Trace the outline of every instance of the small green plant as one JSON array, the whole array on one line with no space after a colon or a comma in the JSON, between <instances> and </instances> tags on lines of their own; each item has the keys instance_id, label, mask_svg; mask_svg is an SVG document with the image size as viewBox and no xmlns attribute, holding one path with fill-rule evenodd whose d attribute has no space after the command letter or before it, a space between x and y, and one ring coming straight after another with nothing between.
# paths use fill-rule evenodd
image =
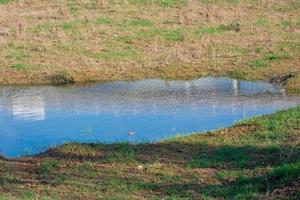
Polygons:
<instances>
[{"instance_id":1,"label":"small green plant","mask_svg":"<svg viewBox=\"0 0 300 200\"><path fill-rule=\"evenodd\" d=\"M22 192L21 195L20 199L23 200L29 200L36 199L36 193L34 191L30 190L26 190Z\"/></svg>"},{"instance_id":2,"label":"small green plant","mask_svg":"<svg viewBox=\"0 0 300 200\"><path fill-rule=\"evenodd\" d=\"M165 40L170 41L183 41L184 37L183 35L183 31L178 29L174 30L164 30L159 33L160 37Z\"/></svg>"},{"instance_id":3,"label":"small green plant","mask_svg":"<svg viewBox=\"0 0 300 200\"><path fill-rule=\"evenodd\" d=\"M217 35L222 33L226 31L230 31L234 30L235 31L239 31L241 27L239 23L233 23L226 25L222 24L216 27L202 28L198 29L196 32L196 34L201 36L205 34Z\"/></svg>"},{"instance_id":4,"label":"small green plant","mask_svg":"<svg viewBox=\"0 0 300 200\"><path fill-rule=\"evenodd\" d=\"M264 55L263 58L262 58L248 62L248 65L254 68L262 68L267 67L269 62L278 60L287 59L291 58L290 54L287 52L283 51L279 51L277 52L270 52ZM256 51L256 53L260 53L260 51Z\"/></svg>"},{"instance_id":5,"label":"small green plant","mask_svg":"<svg viewBox=\"0 0 300 200\"><path fill-rule=\"evenodd\" d=\"M152 26L153 24L150 20L142 19L134 19L130 21L129 24L133 26Z\"/></svg>"},{"instance_id":6,"label":"small green plant","mask_svg":"<svg viewBox=\"0 0 300 200\"><path fill-rule=\"evenodd\" d=\"M73 30L79 28L79 27L87 24L89 22L85 20L74 20L69 22L64 23L62 27L64 31L65 30Z\"/></svg>"},{"instance_id":7,"label":"small green plant","mask_svg":"<svg viewBox=\"0 0 300 200\"><path fill-rule=\"evenodd\" d=\"M281 22L282 26L287 27L291 27L292 25L291 20L282 20Z\"/></svg>"},{"instance_id":8,"label":"small green plant","mask_svg":"<svg viewBox=\"0 0 300 200\"><path fill-rule=\"evenodd\" d=\"M25 59L23 58L27 58L29 57L27 53L23 50L19 49L15 50L13 50L9 55L8 57L16 61L19 61Z\"/></svg>"},{"instance_id":9,"label":"small green plant","mask_svg":"<svg viewBox=\"0 0 300 200\"><path fill-rule=\"evenodd\" d=\"M11 65L11 68L17 70L25 70L29 67L25 64L17 63L19 64L15 64Z\"/></svg>"},{"instance_id":10,"label":"small green plant","mask_svg":"<svg viewBox=\"0 0 300 200\"><path fill-rule=\"evenodd\" d=\"M13 183L16 179L13 175L9 173L5 173L5 174L0 176L0 186L2 186Z\"/></svg>"},{"instance_id":11,"label":"small green plant","mask_svg":"<svg viewBox=\"0 0 300 200\"><path fill-rule=\"evenodd\" d=\"M52 32L54 30L55 24L53 23L48 22L46 23L40 24L33 27L32 30L34 33L48 32Z\"/></svg>"},{"instance_id":12,"label":"small green plant","mask_svg":"<svg viewBox=\"0 0 300 200\"><path fill-rule=\"evenodd\" d=\"M48 174L51 173L59 167L59 161L55 160L48 160L44 161L42 164L41 162L40 169L40 173L44 174Z\"/></svg>"},{"instance_id":13,"label":"small green plant","mask_svg":"<svg viewBox=\"0 0 300 200\"><path fill-rule=\"evenodd\" d=\"M111 19L107 18L97 18L95 21L96 24L103 25L108 24L112 24L113 21Z\"/></svg>"},{"instance_id":14,"label":"small green plant","mask_svg":"<svg viewBox=\"0 0 300 200\"><path fill-rule=\"evenodd\" d=\"M257 20L256 23L257 26L264 27L268 25L269 23L268 19L264 18L261 18Z\"/></svg>"},{"instance_id":15,"label":"small green plant","mask_svg":"<svg viewBox=\"0 0 300 200\"><path fill-rule=\"evenodd\" d=\"M14 0L0 0L0 4L6 4Z\"/></svg>"},{"instance_id":16,"label":"small green plant","mask_svg":"<svg viewBox=\"0 0 300 200\"><path fill-rule=\"evenodd\" d=\"M80 13L80 7L73 2L74 1L71 1L68 3L69 11L73 16L78 16Z\"/></svg>"},{"instance_id":17,"label":"small green plant","mask_svg":"<svg viewBox=\"0 0 300 200\"><path fill-rule=\"evenodd\" d=\"M300 29L300 14L297 18L296 23L296 28Z\"/></svg>"},{"instance_id":18,"label":"small green plant","mask_svg":"<svg viewBox=\"0 0 300 200\"><path fill-rule=\"evenodd\" d=\"M153 3L162 7L176 7L181 6L186 4L186 0L129 0L129 2L133 4L137 4L142 5L149 4Z\"/></svg>"},{"instance_id":19,"label":"small green plant","mask_svg":"<svg viewBox=\"0 0 300 200\"><path fill-rule=\"evenodd\" d=\"M135 157L135 151L134 146L128 143L118 143L109 147L110 153L105 159L105 161L110 163L111 162L125 162L134 161Z\"/></svg>"},{"instance_id":20,"label":"small green plant","mask_svg":"<svg viewBox=\"0 0 300 200\"><path fill-rule=\"evenodd\" d=\"M126 35L124 36L120 36L115 39L118 41L119 41L130 44L130 42L131 44L134 39L134 37L130 35Z\"/></svg>"},{"instance_id":21,"label":"small green plant","mask_svg":"<svg viewBox=\"0 0 300 200\"><path fill-rule=\"evenodd\" d=\"M266 60L262 59L258 59L256 60L251 61L247 64L249 64L249 66L256 68L262 68L267 67L268 62Z\"/></svg>"},{"instance_id":22,"label":"small green plant","mask_svg":"<svg viewBox=\"0 0 300 200\"><path fill-rule=\"evenodd\" d=\"M198 168L217 167L223 167L226 165L240 166L244 166L250 159L245 150L246 149L239 149L229 146L225 146L218 148L215 150L213 155L209 155L201 154L197 156L192 160L188 163L188 167L194 168Z\"/></svg>"}]
</instances>

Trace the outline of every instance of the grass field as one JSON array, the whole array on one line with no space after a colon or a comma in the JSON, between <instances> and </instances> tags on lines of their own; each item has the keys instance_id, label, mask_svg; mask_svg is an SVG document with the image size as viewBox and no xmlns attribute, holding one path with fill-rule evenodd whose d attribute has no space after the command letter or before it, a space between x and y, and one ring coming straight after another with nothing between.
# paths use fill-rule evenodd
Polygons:
<instances>
[{"instance_id":1,"label":"grass field","mask_svg":"<svg viewBox=\"0 0 300 200\"><path fill-rule=\"evenodd\" d=\"M134 145L126 143L121 143L108 145L102 144L66 144L57 148L50 149L46 153L33 157L25 157L13 160L0 158L0 199L123 199L300 199L300 106L297 107L286 111L281 111L268 116L263 116L241 122L229 128L201 134L195 134L190 136L170 138L166 141L152 144L147 143Z\"/></svg>"},{"instance_id":2,"label":"grass field","mask_svg":"<svg viewBox=\"0 0 300 200\"><path fill-rule=\"evenodd\" d=\"M263 79L284 84L291 91L300 91L300 5L299 0L160 0L56 0L49 1L43 0L0 0L0 84L55 84L92 81L128 80L146 78L181 79L188 79L203 76L228 76L243 79Z\"/></svg>"}]
</instances>

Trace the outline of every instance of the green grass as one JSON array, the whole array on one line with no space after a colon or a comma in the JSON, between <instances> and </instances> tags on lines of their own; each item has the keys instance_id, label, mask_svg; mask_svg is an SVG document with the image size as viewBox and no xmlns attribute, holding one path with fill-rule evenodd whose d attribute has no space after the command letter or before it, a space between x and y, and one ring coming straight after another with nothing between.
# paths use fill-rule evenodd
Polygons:
<instances>
[{"instance_id":1,"label":"green grass","mask_svg":"<svg viewBox=\"0 0 300 200\"><path fill-rule=\"evenodd\" d=\"M14 0L0 0L0 4L6 4L13 1Z\"/></svg>"},{"instance_id":2,"label":"green grass","mask_svg":"<svg viewBox=\"0 0 300 200\"><path fill-rule=\"evenodd\" d=\"M44 161L42 164L41 162L40 169L40 173L44 174L48 174L52 172L58 168L59 166L59 161L53 160L48 160Z\"/></svg>"},{"instance_id":3,"label":"green grass","mask_svg":"<svg viewBox=\"0 0 300 200\"><path fill-rule=\"evenodd\" d=\"M248 65L254 68L264 68L268 66L270 62L275 61L279 61L285 59L291 59L292 57L289 53L281 50L281 51L274 52L270 52L264 55L262 58L254 60L248 62ZM260 53L260 49L259 52L257 53Z\"/></svg>"},{"instance_id":4,"label":"green grass","mask_svg":"<svg viewBox=\"0 0 300 200\"><path fill-rule=\"evenodd\" d=\"M87 24L89 22L85 20L72 20L74 21L66 22L62 25L63 30L71 30L75 31L75 29L80 28L78 27L83 26Z\"/></svg>"},{"instance_id":5,"label":"green grass","mask_svg":"<svg viewBox=\"0 0 300 200\"><path fill-rule=\"evenodd\" d=\"M300 29L300 14L297 18L296 23L296 28Z\"/></svg>"},{"instance_id":6,"label":"green grass","mask_svg":"<svg viewBox=\"0 0 300 200\"><path fill-rule=\"evenodd\" d=\"M132 19L134 20L130 20L129 23L130 25L135 26L144 26L149 27L147 26L152 26L153 24L150 20L142 19Z\"/></svg>"},{"instance_id":7,"label":"green grass","mask_svg":"<svg viewBox=\"0 0 300 200\"><path fill-rule=\"evenodd\" d=\"M113 20L108 18L97 18L95 22L97 23L95 24L103 25L108 24L112 24L113 22Z\"/></svg>"},{"instance_id":8,"label":"green grass","mask_svg":"<svg viewBox=\"0 0 300 200\"><path fill-rule=\"evenodd\" d=\"M46 23L40 24L33 27L32 30L34 33L39 33L44 32L48 33L46 32L52 32L54 30L55 24L50 22L48 22Z\"/></svg>"},{"instance_id":9,"label":"green grass","mask_svg":"<svg viewBox=\"0 0 300 200\"><path fill-rule=\"evenodd\" d=\"M262 191L270 192L277 188L288 186L291 182L300 177L300 162L296 162L298 163L286 164L276 167L269 172L265 176L247 177L240 176L237 180L233 185L229 185L215 186L211 185L204 189L204 192L209 195L213 195L219 198L232 199L238 198L239 199L252 199L263 198L264 196L262 193ZM296 198L295 196L292 198ZM299 198L299 192L298 195Z\"/></svg>"},{"instance_id":10,"label":"green grass","mask_svg":"<svg viewBox=\"0 0 300 200\"><path fill-rule=\"evenodd\" d=\"M25 64L19 63L15 64L10 67L15 70L25 70L29 68L29 66Z\"/></svg>"},{"instance_id":11,"label":"green grass","mask_svg":"<svg viewBox=\"0 0 300 200\"><path fill-rule=\"evenodd\" d=\"M199 28L196 32L197 35L201 36L205 34L207 34L216 35L221 34L226 31L233 31L231 30L239 31L241 27L239 23L234 23L226 25L222 24L216 27L203 28Z\"/></svg>"},{"instance_id":12,"label":"green grass","mask_svg":"<svg viewBox=\"0 0 300 200\"><path fill-rule=\"evenodd\" d=\"M6 173L0 177L0 186L4 186L14 183L14 182L16 179L13 175L9 173Z\"/></svg>"},{"instance_id":13,"label":"green grass","mask_svg":"<svg viewBox=\"0 0 300 200\"><path fill-rule=\"evenodd\" d=\"M261 18L256 21L256 25L262 27L268 26L270 22L269 21L269 20L265 18Z\"/></svg>"},{"instance_id":14,"label":"green grass","mask_svg":"<svg viewBox=\"0 0 300 200\"><path fill-rule=\"evenodd\" d=\"M223 2L231 4L236 4L240 2L240 0L197 0L202 4L214 4L225 3Z\"/></svg>"},{"instance_id":15,"label":"green grass","mask_svg":"<svg viewBox=\"0 0 300 200\"><path fill-rule=\"evenodd\" d=\"M205 155L201 154L196 156L193 160L188 163L188 166L194 168L199 168L220 167L228 167L227 165L237 166L238 167L243 168L245 165L247 161L251 160L251 157L248 155L251 150L252 149L242 148L238 148L231 146L225 146L218 148L214 151L212 155Z\"/></svg>"},{"instance_id":16,"label":"green grass","mask_svg":"<svg viewBox=\"0 0 300 200\"><path fill-rule=\"evenodd\" d=\"M282 4L275 4L274 6L275 10L277 10L283 12L287 12L296 10L300 8L300 2L297 0L290 0L288 1L287 1Z\"/></svg>"},{"instance_id":17,"label":"green grass","mask_svg":"<svg viewBox=\"0 0 300 200\"><path fill-rule=\"evenodd\" d=\"M153 3L162 7L173 7L182 6L186 4L186 0L129 0L130 3L135 4L141 5L145 5Z\"/></svg>"},{"instance_id":18,"label":"green grass","mask_svg":"<svg viewBox=\"0 0 300 200\"><path fill-rule=\"evenodd\" d=\"M116 50L104 51L98 52L94 54L94 57L100 60L108 60L113 59L117 60L118 59L123 60L135 58L137 55L137 51L130 46L127 47L127 48L120 50Z\"/></svg>"},{"instance_id":19,"label":"green grass","mask_svg":"<svg viewBox=\"0 0 300 200\"><path fill-rule=\"evenodd\" d=\"M282 20L281 23L282 26L287 27L291 27L292 26L292 22L289 20Z\"/></svg>"}]
</instances>

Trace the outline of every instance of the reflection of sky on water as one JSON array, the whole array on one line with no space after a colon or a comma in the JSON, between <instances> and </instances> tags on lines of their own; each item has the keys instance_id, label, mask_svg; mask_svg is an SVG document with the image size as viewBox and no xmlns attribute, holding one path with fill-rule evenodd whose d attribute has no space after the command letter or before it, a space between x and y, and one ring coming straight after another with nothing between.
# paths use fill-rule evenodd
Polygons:
<instances>
[{"instance_id":1,"label":"reflection of sky on water","mask_svg":"<svg viewBox=\"0 0 300 200\"><path fill-rule=\"evenodd\" d=\"M195 131L209 130L227 126L240 119L260 114L266 114L281 109L297 105L300 101L300 97L285 95L283 90L271 84L260 82L251 82L241 81L224 78L204 78L191 81L176 81L146 80L131 82L119 82L77 87L53 87L49 86L33 87L6 87L0 88L0 152L7 156L17 156L25 152L34 153L42 150L50 145L71 141L99 141L104 142L127 141L147 141L158 140L179 133L186 134ZM137 133L133 136L127 135L130 130Z\"/></svg>"}]
</instances>

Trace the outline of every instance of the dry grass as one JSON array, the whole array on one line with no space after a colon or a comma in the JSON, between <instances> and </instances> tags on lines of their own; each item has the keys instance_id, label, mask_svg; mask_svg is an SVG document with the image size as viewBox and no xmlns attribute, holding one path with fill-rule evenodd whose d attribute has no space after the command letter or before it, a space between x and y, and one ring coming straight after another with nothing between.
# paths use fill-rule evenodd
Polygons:
<instances>
[{"instance_id":1,"label":"dry grass","mask_svg":"<svg viewBox=\"0 0 300 200\"><path fill-rule=\"evenodd\" d=\"M219 76L223 75L246 79L268 79L291 75L297 77L300 71L300 8L298 0L279 0L275 1L255 0L233 0L223 1L201 0L197 1L185 0L134 0L122 1L90 0L48 1L26 0L14 0L0 4L0 84L45 84L53 82L53 77L65 74L58 82L66 80L71 82L124 80L159 77L172 79L179 78L193 78L201 76L214 75ZM293 89L299 85L299 79L295 78L287 86Z\"/></svg>"}]
</instances>

